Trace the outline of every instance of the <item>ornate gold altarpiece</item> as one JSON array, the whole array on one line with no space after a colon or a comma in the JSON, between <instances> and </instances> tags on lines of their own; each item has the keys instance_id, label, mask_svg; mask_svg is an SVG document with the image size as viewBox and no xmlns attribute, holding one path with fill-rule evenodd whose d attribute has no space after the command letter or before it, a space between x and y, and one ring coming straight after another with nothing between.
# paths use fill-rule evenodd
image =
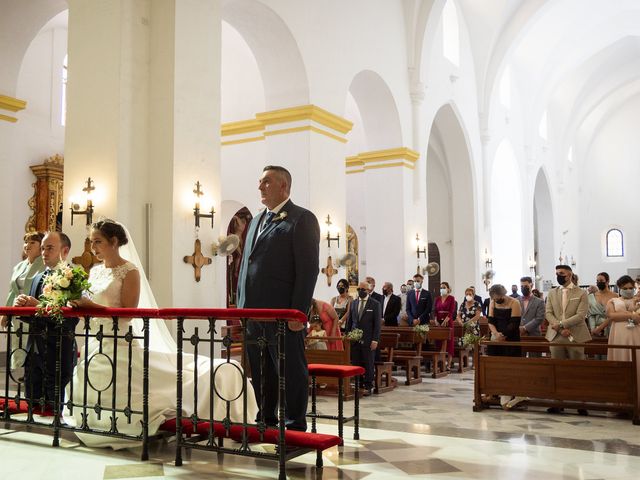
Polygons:
<instances>
[{"instance_id":1,"label":"ornate gold altarpiece","mask_svg":"<svg viewBox=\"0 0 640 480\"><path fill-rule=\"evenodd\" d=\"M49 231L61 231L61 208L63 201L63 185L64 157L57 154L46 159L43 164L29 166L36 178L36 182L33 184L34 190L33 196L29 199L28 204L33 213L29 218L25 226L25 232L38 231L42 232Z\"/></svg>"}]
</instances>

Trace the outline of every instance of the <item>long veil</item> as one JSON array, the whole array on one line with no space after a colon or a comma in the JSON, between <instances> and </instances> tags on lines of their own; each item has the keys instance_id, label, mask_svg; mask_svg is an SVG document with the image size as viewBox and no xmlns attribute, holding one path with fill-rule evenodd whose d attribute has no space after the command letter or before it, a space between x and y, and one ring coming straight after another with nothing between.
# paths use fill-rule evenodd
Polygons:
<instances>
[{"instance_id":1,"label":"long veil","mask_svg":"<svg viewBox=\"0 0 640 480\"><path fill-rule=\"evenodd\" d=\"M128 243L120 247L120 255L125 259L129 261L137 267L140 275L140 295L138 304L138 308L146 308L157 309L158 305L145 273L144 269L131 235L125 225L119 223L124 229L128 239ZM150 350L164 353L173 354L177 351L177 345L164 320L156 318L151 318L149 322L149 346ZM135 335L143 335L143 322L141 318L137 318L132 320Z\"/></svg>"}]
</instances>

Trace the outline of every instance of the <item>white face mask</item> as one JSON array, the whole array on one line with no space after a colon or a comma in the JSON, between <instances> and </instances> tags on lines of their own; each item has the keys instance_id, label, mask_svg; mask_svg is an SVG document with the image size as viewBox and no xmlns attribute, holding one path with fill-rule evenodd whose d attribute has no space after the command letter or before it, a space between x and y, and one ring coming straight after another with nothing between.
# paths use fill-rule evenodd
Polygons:
<instances>
[{"instance_id":1,"label":"white face mask","mask_svg":"<svg viewBox=\"0 0 640 480\"><path fill-rule=\"evenodd\" d=\"M631 288L629 289L621 289L620 292L620 296L625 299L630 299L634 297L635 293L635 289Z\"/></svg>"},{"instance_id":2,"label":"white face mask","mask_svg":"<svg viewBox=\"0 0 640 480\"><path fill-rule=\"evenodd\" d=\"M441 296L443 296L447 295L448 292L446 288L441 288L440 291Z\"/></svg>"},{"instance_id":3,"label":"white face mask","mask_svg":"<svg viewBox=\"0 0 640 480\"><path fill-rule=\"evenodd\" d=\"M473 300L473 296L469 295L465 295L467 296L465 297L468 302L469 300L469 302Z\"/></svg>"},{"instance_id":4,"label":"white face mask","mask_svg":"<svg viewBox=\"0 0 640 480\"><path fill-rule=\"evenodd\" d=\"M420 290L422 285L421 282L414 282L414 287L416 290Z\"/></svg>"}]
</instances>

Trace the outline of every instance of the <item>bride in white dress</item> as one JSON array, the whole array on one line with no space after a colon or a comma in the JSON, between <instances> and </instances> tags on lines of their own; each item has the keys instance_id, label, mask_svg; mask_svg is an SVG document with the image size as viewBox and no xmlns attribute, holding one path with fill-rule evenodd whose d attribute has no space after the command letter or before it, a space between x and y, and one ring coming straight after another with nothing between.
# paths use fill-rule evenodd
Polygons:
<instances>
[{"instance_id":1,"label":"bride in white dress","mask_svg":"<svg viewBox=\"0 0 640 480\"><path fill-rule=\"evenodd\" d=\"M82 349L73 382L73 403L87 405L87 421L90 429L108 431L111 427L113 389L111 361L117 363L116 396L116 428L120 434L141 435L141 414L132 414L130 422L122 410L142 411L142 388L143 348L141 341L133 340L130 345L124 338L117 339L117 357L114 361L114 339L107 336L113 335L113 318L91 318L90 333L94 336L101 328L105 338L100 342L96 337L90 337L86 346ZM139 265L139 259L132 245L122 248L130 242L124 226L110 220L104 220L93 225L90 234L91 248L102 264L96 265L90 271L91 299L85 297L71 304L76 307L85 308L107 307L114 308L156 308L155 300ZM149 375L149 436L154 435L165 420L176 416L176 344L162 319L150 319ZM210 370L227 361L211 359L198 355L198 418L210 418ZM218 392L226 392L225 398L236 398L243 387L238 364L219 369L215 377L215 387ZM194 359L192 355L183 354L183 415L193 414ZM139 442L111 437L79 433L79 438L89 446L124 448L136 446ZM131 326L134 335L142 336L142 319L120 319L118 321L118 336L123 337ZM256 415L257 409L251 385L247 382L247 421L252 422ZM243 422L242 395L230 404L230 421ZM221 420L226 416L226 403L215 397L214 406L214 419ZM73 406L73 418L77 426L82 425L83 407ZM86 371L85 358L89 361L86 403L84 397ZM98 402L102 408L100 419L93 408ZM84 331L84 321L79 324L78 338ZM127 378L131 354L131 379Z\"/></svg>"}]
</instances>

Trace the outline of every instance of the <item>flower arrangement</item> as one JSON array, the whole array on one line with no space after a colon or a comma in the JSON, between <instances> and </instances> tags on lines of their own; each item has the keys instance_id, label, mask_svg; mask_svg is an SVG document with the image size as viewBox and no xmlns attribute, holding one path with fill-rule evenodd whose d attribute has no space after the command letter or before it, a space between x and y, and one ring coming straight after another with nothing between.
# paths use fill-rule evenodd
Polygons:
<instances>
[{"instance_id":1,"label":"flower arrangement","mask_svg":"<svg viewBox=\"0 0 640 480\"><path fill-rule=\"evenodd\" d=\"M363 330L358 328L354 328L347 333L346 336L347 339L352 342L362 342Z\"/></svg>"},{"instance_id":2,"label":"flower arrangement","mask_svg":"<svg viewBox=\"0 0 640 480\"><path fill-rule=\"evenodd\" d=\"M465 329L466 333L463 335L462 342L463 347L472 347L476 345L481 341L482 337L476 333L476 328L477 324L474 322L467 322L465 325Z\"/></svg>"},{"instance_id":3,"label":"flower arrangement","mask_svg":"<svg viewBox=\"0 0 640 480\"><path fill-rule=\"evenodd\" d=\"M88 281L88 275L81 266L71 266L61 261L44 280L42 293L36 314L38 316L46 316L54 318L58 324L62 324L64 320L62 312L62 307L66 306L69 301L77 300L81 297L83 292L89 291L91 285Z\"/></svg>"},{"instance_id":4,"label":"flower arrangement","mask_svg":"<svg viewBox=\"0 0 640 480\"><path fill-rule=\"evenodd\" d=\"M425 339L429 330L429 325L425 324L418 324L413 327L413 329L414 333L418 335L422 338Z\"/></svg>"}]
</instances>

